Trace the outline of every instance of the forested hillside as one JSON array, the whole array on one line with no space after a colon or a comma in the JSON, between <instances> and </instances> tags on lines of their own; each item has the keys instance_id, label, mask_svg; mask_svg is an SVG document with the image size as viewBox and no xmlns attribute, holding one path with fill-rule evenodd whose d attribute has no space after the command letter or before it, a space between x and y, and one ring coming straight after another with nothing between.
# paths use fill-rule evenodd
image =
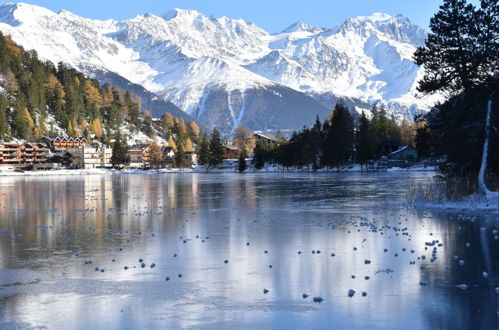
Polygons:
<instances>
[{"instance_id":1,"label":"forested hillside","mask_svg":"<svg viewBox=\"0 0 499 330\"><path fill-rule=\"evenodd\" d=\"M10 37L0 34L0 141L19 140L38 141L45 135L52 136L62 134L78 136L92 137L106 144L110 143L116 133L125 133L130 136L146 136L151 139L157 137L172 141L173 137L184 140L189 145L199 134L199 128L196 123L187 124L183 119L178 119L167 113L163 120L155 124L150 113L145 109L141 109L140 100L130 92L112 86L108 84L102 85L95 79L91 79L79 72L60 63L56 67L53 63L40 61L35 51L27 51L13 42Z\"/></svg>"}]
</instances>

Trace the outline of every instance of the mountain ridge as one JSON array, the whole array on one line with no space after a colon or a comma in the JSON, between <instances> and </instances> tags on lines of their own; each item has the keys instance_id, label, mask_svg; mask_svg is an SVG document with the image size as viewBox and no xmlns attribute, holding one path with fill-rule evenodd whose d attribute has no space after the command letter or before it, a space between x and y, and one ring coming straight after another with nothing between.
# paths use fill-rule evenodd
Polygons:
<instances>
[{"instance_id":1,"label":"mountain ridge","mask_svg":"<svg viewBox=\"0 0 499 330\"><path fill-rule=\"evenodd\" d=\"M161 16L143 14L122 21L112 20L101 21L84 18L67 11L56 13L42 7L20 3L0 6L0 31L11 35L14 40L28 49L35 49L42 58L56 62L62 61L86 73L97 71L109 71L171 102L191 116L203 114L206 126L216 126L223 121L222 130L229 132L235 129L234 124L242 124L261 130L279 126L279 121L288 123L285 109L291 106L286 100L279 101L272 97L277 90L292 89L295 100L300 94L300 104L308 104L308 109L291 109L289 113L309 113L305 124L311 124L317 115L324 117L333 106L327 100L350 99L357 111L369 111L367 104L383 102L398 119L411 118L417 113L427 111L439 100L438 96L420 98L416 90L417 81L423 72L412 62L412 54L424 41L426 32L401 15L393 16L380 13L348 19L340 26L329 28L320 28L300 22L294 23L279 33L271 34L255 24L241 19L207 16L195 10L172 9ZM262 117L260 108L249 106L243 100L246 91L260 90L259 106L276 112ZM283 129L298 129L303 127L304 116L290 127L279 127ZM273 118L270 122L257 117ZM205 104L218 104L209 108ZM242 108L234 109L235 103Z\"/></svg>"}]
</instances>

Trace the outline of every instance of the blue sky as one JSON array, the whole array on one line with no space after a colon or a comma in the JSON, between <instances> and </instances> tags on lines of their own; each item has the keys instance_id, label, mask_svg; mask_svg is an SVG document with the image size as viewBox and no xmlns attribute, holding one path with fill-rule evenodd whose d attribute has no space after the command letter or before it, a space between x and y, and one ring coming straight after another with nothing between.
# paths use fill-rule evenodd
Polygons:
<instances>
[{"instance_id":1,"label":"blue sky","mask_svg":"<svg viewBox=\"0 0 499 330\"><path fill-rule=\"evenodd\" d=\"M349 17L368 15L374 12L384 12L390 14L401 14L407 17L414 23L427 28L430 19L437 10L443 0L299 0L252 0L246 1L228 0L92 0L33 0L24 2L39 5L57 12L62 8L83 16L96 19L107 19L111 18L120 19L130 18L146 12L160 15L172 8L195 9L205 14L217 17L226 16L232 18L240 18L255 23L270 32L277 32L297 21L302 21L309 24L324 27L333 27L340 24ZM475 5L479 0L471 0Z\"/></svg>"}]
</instances>

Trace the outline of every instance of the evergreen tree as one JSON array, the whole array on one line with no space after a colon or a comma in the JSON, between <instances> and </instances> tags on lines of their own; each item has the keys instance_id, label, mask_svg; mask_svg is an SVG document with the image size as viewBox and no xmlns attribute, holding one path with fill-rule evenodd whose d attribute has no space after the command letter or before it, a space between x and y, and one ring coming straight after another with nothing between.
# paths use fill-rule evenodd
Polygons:
<instances>
[{"instance_id":1,"label":"evergreen tree","mask_svg":"<svg viewBox=\"0 0 499 330\"><path fill-rule=\"evenodd\" d=\"M112 135L120 129L125 120L130 123L131 127L140 125L142 121L139 103L130 92L123 91L113 88L108 84L101 86L98 81L86 77L81 73L60 63L56 66L49 62L43 62L38 59L35 51L25 51L13 42L11 38L0 33L0 66L1 86L5 92L0 100L0 137L5 139L13 136L20 139L32 139L37 140L44 134L48 134L46 124L49 115L55 118L56 125L66 130L72 136L91 132L104 143L109 144ZM190 138L192 142L197 142L197 137L200 133L200 129L194 122L187 127L187 133L184 139ZM171 114L166 116L166 124L173 126L176 121L179 131L185 131L186 123L175 119ZM152 122L145 118L145 123L148 134L152 136ZM51 127L50 135L60 134ZM165 133L166 137L172 135L170 131Z\"/></svg>"},{"instance_id":2,"label":"evergreen tree","mask_svg":"<svg viewBox=\"0 0 499 330\"><path fill-rule=\"evenodd\" d=\"M416 63L425 68L425 76L419 83L419 91L432 93L441 90L453 93L457 93L472 87L477 80L478 70L479 65L475 50L477 43L477 33L474 27L474 7L463 0L444 0L439 10L431 20L430 25L431 32L428 36L423 47L418 48L414 56Z\"/></svg>"},{"instance_id":3,"label":"evergreen tree","mask_svg":"<svg viewBox=\"0 0 499 330\"><path fill-rule=\"evenodd\" d=\"M499 5L497 0L480 0L480 7L476 13L474 18L477 41L473 47L476 47L475 56L478 63L478 69L479 81L482 82L486 81L488 77L495 76L499 76L499 67L497 58L499 53Z\"/></svg>"},{"instance_id":4,"label":"evergreen tree","mask_svg":"<svg viewBox=\"0 0 499 330\"><path fill-rule=\"evenodd\" d=\"M371 145L369 139L369 131L370 125L369 120L366 116L364 112L362 112L359 122L359 128L357 134L357 161L362 165L367 163L372 158L372 154Z\"/></svg>"},{"instance_id":5,"label":"evergreen tree","mask_svg":"<svg viewBox=\"0 0 499 330\"><path fill-rule=\"evenodd\" d=\"M7 114L7 108L8 104L7 100L4 95L0 94L0 140L4 140L6 138L9 127L8 117Z\"/></svg>"},{"instance_id":6,"label":"evergreen tree","mask_svg":"<svg viewBox=\"0 0 499 330\"><path fill-rule=\"evenodd\" d=\"M140 107L139 103L133 100L132 99L131 94L128 90L125 94L125 104L127 108L128 115L130 123L137 129L141 128L140 127Z\"/></svg>"},{"instance_id":7,"label":"evergreen tree","mask_svg":"<svg viewBox=\"0 0 499 330\"><path fill-rule=\"evenodd\" d=\"M238 171L241 173L245 171L247 166L246 165L246 158L247 156L246 149L242 149L240 154L238 164Z\"/></svg>"},{"instance_id":8,"label":"evergreen tree","mask_svg":"<svg viewBox=\"0 0 499 330\"><path fill-rule=\"evenodd\" d=\"M418 153L420 157L425 158L430 156L433 143L432 138L431 131L427 123L427 118L423 115L416 115L414 119L416 125L416 129L415 146Z\"/></svg>"},{"instance_id":9,"label":"evergreen tree","mask_svg":"<svg viewBox=\"0 0 499 330\"><path fill-rule=\"evenodd\" d=\"M348 161L352 155L353 149L354 130L353 129L353 120L348 108L341 104L337 104L334 109L328 134L325 143L325 154L324 156L326 164L330 166L336 166L338 167Z\"/></svg>"},{"instance_id":10,"label":"evergreen tree","mask_svg":"<svg viewBox=\"0 0 499 330\"><path fill-rule=\"evenodd\" d=\"M152 125L152 114L148 111L144 111L144 115L143 130L145 134L149 137L153 137L154 133Z\"/></svg>"},{"instance_id":11,"label":"evergreen tree","mask_svg":"<svg viewBox=\"0 0 499 330\"><path fill-rule=\"evenodd\" d=\"M111 163L113 167L118 168L124 165L128 165L130 162L130 156L128 153L128 147L126 141L122 138L120 134L117 134L113 146L112 150Z\"/></svg>"},{"instance_id":12,"label":"evergreen tree","mask_svg":"<svg viewBox=\"0 0 499 330\"><path fill-rule=\"evenodd\" d=\"M201 141L198 146L198 160L199 164L204 166L208 166L210 157L210 150L208 138L206 134L203 134Z\"/></svg>"},{"instance_id":13,"label":"evergreen tree","mask_svg":"<svg viewBox=\"0 0 499 330\"><path fill-rule=\"evenodd\" d=\"M177 151L175 155L175 158L177 167L181 168L185 166L186 164L185 153L183 145L180 142L177 147Z\"/></svg>"},{"instance_id":14,"label":"evergreen tree","mask_svg":"<svg viewBox=\"0 0 499 330\"><path fill-rule=\"evenodd\" d=\"M254 165L256 169L261 169L264 167L265 163L265 158L266 148L265 144L261 141L259 141L256 145L255 149L254 150L254 160L253 158Z\"/></svg>"},{"instance_id":15,"label":"evergreen tree","mask_svg":"<svg viewBox=\"0 0 499 330\"><path fill-rule=\"evenodd\" d=\"M112 91L113 95L113 100L111 104L111 107L109 111L109 123L111 128L115 130L121 129L120 128L123 122L122 109L121 111L122 105L122 104L119 93L117 91L113 89ZM149 136L147 132L145 133ZM143 128L146 129L147 127Z\"/></svg>"},{"instance_id":16,"label":"evergreen tree","mask_svg":"<svg viewBox=\"0 0 499 330\"><path fill-rule=\"evenodd\" d=\"M210 139L209 148L210 152L209 161L209 166L215 168L219 167L222 164L223 160L223 146L221 138L220 133L218 129L214 128L211 135Z\"/></svg>"},{"instance_id":17,"label":"evergreen tree","mask_svg":"<svg viewBox=\"0 0 499 330\"><path fill-rule=\"evenodd\" d=\"M416 62L426 69L425 77L420 83L420 90L427 92L445 91L450 94L451 98L428 113L428 131L419 128L416 145L421 149L421 143L426 141L425 135L429 132L434 144L433 149L437 155L446 156L448 163L443 170L450 175L473 177L479 173L478 182L482 191L486 192L485 173L497 173L499 169L499 160L496 153L486 153L489 140L490 144L489 150L495 150L499 144L497 111L498 107L498 91L499 54L497 47L499 40L498 24L499 14L497 0L483 0L478 11L463 0L445 0L439 11L432 19L430 26L432 30L424 46L415 53Z\"/></svg>"}]
</instances>

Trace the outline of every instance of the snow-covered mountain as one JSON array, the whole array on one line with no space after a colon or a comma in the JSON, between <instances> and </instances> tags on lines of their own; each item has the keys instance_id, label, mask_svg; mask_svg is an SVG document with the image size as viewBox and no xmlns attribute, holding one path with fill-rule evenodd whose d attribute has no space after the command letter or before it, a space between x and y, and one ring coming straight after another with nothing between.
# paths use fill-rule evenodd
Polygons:
<instances>
[{"instance_id":1,"label":"snow-covered mountain","mask_svg":"<svg viewBox=\"0 0 499 330\"><path fill-rule=\"evenodd\" d=\"M436 101L436 97L417 98L415 85L422 72L411 60L416 47L423 43L426 35L424 30L410 23L407 18L382 14L353 18L336 28L319 28L299 22L276 34L270 34L254 24L240 19L216 18L191 10L174 9L161 16L147 14L123 21L101 21L84 18L64 10L58 13L33 5L8 3L0 7L0 30L28 49L35 49L41 58L56 63L62 61L86 73L100 78L107 73L119 76L167 100L208 126L218 126L227 133L241 123L253 129L296 129L313 122L316 115L326 116L339 98L361 109L369 107L368 103L383 102L397 117L411 117L417 112L427 110Z\"/></svg>"}]
</instances>

